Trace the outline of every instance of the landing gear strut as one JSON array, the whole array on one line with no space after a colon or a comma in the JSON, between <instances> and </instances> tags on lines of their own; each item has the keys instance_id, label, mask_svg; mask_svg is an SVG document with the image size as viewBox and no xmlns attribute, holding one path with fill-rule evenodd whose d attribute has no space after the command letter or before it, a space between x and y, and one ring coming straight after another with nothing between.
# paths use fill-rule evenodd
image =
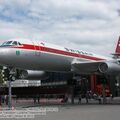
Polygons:
<instances>
[{"instance_id":1,"label":"landing gear strut","mask_svg":"<svg viewBox=\"0 0 120 120\"><path fill-rule=\"evenodd\" d=\"M15 78L16 70L14 68L8 68L9 70L8 85L8 107L10 111L12 108L12 91L11 82L16 79Z\"/></svg>"}]
</instances>

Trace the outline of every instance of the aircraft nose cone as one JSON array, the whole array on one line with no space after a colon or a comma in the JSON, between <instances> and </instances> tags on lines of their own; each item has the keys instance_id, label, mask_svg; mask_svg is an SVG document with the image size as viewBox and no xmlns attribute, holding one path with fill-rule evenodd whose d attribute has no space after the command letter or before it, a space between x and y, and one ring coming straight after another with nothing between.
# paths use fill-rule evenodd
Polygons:
<instances>
[{"instance_id":1,"label":"aircraft nose cone","mask_svg":"<svg viewBox=\"0 0 120 120\"><path fill-rule=\"evenodd\" d=\"M7 48L0 48L0 55L4 55L8 53L9 51L9 49Z\"/></svg>"}]
</instances>

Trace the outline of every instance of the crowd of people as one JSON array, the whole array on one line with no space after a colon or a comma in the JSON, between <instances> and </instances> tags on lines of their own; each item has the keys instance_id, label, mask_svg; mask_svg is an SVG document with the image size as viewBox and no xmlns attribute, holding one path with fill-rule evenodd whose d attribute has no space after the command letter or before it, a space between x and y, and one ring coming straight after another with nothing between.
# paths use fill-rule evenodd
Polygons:
<instances>
[{"instance_id":1,"label":"crowd of people","mask_svg":"<svg viewBox=\"0 0 120 120\"><path fill-rule=\"evenodd\" d=\"M78 101L79 104L84 103L86 102L87 105L91 100L98 101L99 105L100 104L104 102L104 98L103 95L98 94L94 93L91 91L87 91L86 93L82 93L82 92L77 95L79 96L75 96L75 100L77 97ZM69 99L69 96L67 95L65 95L64 100L63 98L62 102L67 103ZM113 96L111 93L109 97L111 101L113 100ZM85 102L83 102L83 101L84 101Z\"/></svg>"},{"instance_id":2,"label":"crowd of people","mask_svg":"<svg viewBox=\"0 0 120 120\"><path fill-rule=\"evenodd\" d=\"M87 104L92 100L98 101L99 104L103 103L104 98L102 97L104 96L91 92L93 91L88 91L85 93L80 92L78 95L79 96L74 96L76 100L77 97L78 101L79 104L87 102L85 103ZM0 105L4 104L8 105L8 95L1 95L0 98ZM60 101L63 103L68 103L68 101L70 97L68 94L65 94L62 100ZM33 97L34 104L35 103L40 103L40 95L37 95ZM113 96L111 93L109 97L111 101L113 100ZM16 100L17 102L17 97Z\"/></svg>"},{"instance_id":3,"label":"crowd of people","mask_svg":"<svg viewBox=\"0 0 120 120\"><path fill-rule=\"evenodd\" d=\"M78 103L82 103L81 102L84 97L86 99L86 103L89 103L89 100L94 99L92 100L96 100L100 103L98 104L101 104L104 98L103 95L98 94L94 93L91 92L93 91L88 91L84 94L80 93L78 97ZM112 101L113 99L113 95L111 93L110 96L109 96ZM106 97L106 96L105 95L105 97Z\"/></svg>"}]
</instances>

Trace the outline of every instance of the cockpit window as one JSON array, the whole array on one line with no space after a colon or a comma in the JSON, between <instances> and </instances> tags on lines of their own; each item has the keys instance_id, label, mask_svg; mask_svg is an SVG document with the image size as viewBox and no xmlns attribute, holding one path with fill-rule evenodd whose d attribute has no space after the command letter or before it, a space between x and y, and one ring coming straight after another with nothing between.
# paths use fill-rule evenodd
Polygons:
<instances>
[{"instance_id":1,"label":"cockpit window","mask_svg":"<svg viewBox=\"0 0 120 120\"><path fill-rule=\"evenodd\" d=\"M19 42L15 41L11 44L14 45L18 45L18 43Z\"/></svg>"},{"instance_id":2,"label":"cockpit window","mask_svg":"<svg viewBox=\"0 0 120 120\"><path fill-rule=\"evenodd\" d=\"M1 45L3 46L8 42L5 42Z\"/></svg>"},{"instance_id":3,"label":"cockpit window","mask_svg":"<svg viewBox=\"0 0 120 120\"><path fill-rule=\"evenodd\" d=\"M10 45L12 42L13 41L9 41L4 45Z\"/></svg>"},{"instance_id":4,"label":"cockpit window","mask_svg":"<svg viewBox=\"0 0 120 120\"><path fill-rule=\"evenodd\" d=\"M22 45L22 44L16 41L6 41L8 42L4 42L1 46L17 46Z\"/></svg>"},{"instance_id":5,"label":"cockpit window","mask_svg":"<svg viewBox=\"0 0 120 120\"><path fill-rule=\"evenodd\" d=\"M22 45L22 44L18 42L18 45Z\"/></svg>"}]
</instances>

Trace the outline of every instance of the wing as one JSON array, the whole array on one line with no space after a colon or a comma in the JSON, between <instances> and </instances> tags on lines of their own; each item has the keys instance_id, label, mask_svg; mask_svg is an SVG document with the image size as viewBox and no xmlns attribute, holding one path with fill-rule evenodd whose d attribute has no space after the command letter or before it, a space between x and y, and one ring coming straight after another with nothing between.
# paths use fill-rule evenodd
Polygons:
<instances>
[{"instance_id":1,"label":"wing","mask_svg":"<svg viewBox=\"0 0 120 120\"><path fill-rule=\"evenodd\" d=\"M74 71L78 73L85 74L98 73L99 73L99 66L103 63L105 63L103 61L99 61L98 63L98 61L96 62L90 61L92 62L73 62L72 65L72 71Z\"/></svg>"}]
</instances>

